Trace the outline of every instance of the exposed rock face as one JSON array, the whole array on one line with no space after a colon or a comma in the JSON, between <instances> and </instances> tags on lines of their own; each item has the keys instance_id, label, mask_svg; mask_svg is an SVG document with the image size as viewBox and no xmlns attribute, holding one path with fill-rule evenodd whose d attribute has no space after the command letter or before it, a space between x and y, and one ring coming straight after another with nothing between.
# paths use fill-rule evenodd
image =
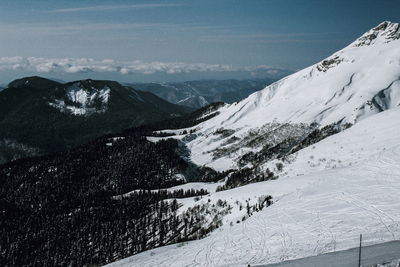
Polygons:
<instances>
[{"instance_id":1,"label":"exposed rock face","mask_svg":"<svg viewBox=\"0 0 400 267\"><path fill-rule=\"evenodd\" d=\"M108 101L110 97L111 88L106 85L102 87L98 88L93 86L85 86L85 84L81 82L76 82L64 89L65 94L59 99L55 98L47 104L67 114L89 116L95 113L102 113L106 111L108 106ZM91 80L88 80L89 84L91 83Z\"/></svg>"},{"instance_id":2,"label":"exposed rock face","mask_svg":"<svg viewBox=\"0 0 400 267\"><path fill-rule=\"evenodd\" d=\"M369 31L359 38L358 38L354 44L354 46L360 47L361 46L367 46L372 45L376 42L375 41L379 39L378 37L381 37L382 41L386 42L390 42L390 41L399 39L400 37L400 24L398 23L394 23L386 21L385 21Z\"/></svg>"}]
</instances>

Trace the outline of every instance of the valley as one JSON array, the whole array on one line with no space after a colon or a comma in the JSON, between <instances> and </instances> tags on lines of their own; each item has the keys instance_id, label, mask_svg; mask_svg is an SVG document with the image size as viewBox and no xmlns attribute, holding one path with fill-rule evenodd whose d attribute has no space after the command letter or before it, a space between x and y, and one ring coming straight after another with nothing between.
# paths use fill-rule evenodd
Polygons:
<instances>
[{"instance_id":1,"label":"valley","mask_svg":"<svg viewBox=\"0 0 400 267\"><path fill-rule=\"evenodd\" d=\"M224 80L205 80L181 82L156 83L139 83L127 84L127 85L142 91L148 91L172 103L187 106L193 108L200 108L209 104L217 102L231 103L239 101L245 98L249 95L264 88L278 79L268 78L270 79ZM281 74L282 78L285 75Z\"/></svg>"},{"instance_id":2,"label":"valley","mask_svg":"<svg viewBox=\"0 0 400 267\"><path fill-rule=\"evenodd\" d=\"M168 3L109 1L78 4L62 1L47 6L44 0L40 9L32 3L21 9L25 15L17 16L14 10L19 4L11 3L0 8L3 17L11 23L0 27L0 34L7 33L4 43L14 40L0 59L0 78L15 77L6 85L0 85L0 266L64 266L161 267L288 266L313 264L317 266L352 266L359 261L353 256L362 236L361 245L368 251L359 266L399 265L396 253L400 235L400 24L390 21L376 22L399 16L388 5L365 2L355 8L353 2L338 4L304 1L291 3L263 1L244 3L179 1ZM27 43L30 47L15 57L14 52ZM21 20L13 25L12 13ZM21 36L21 26L26 37Z\"/></svg>"}]
</instances>

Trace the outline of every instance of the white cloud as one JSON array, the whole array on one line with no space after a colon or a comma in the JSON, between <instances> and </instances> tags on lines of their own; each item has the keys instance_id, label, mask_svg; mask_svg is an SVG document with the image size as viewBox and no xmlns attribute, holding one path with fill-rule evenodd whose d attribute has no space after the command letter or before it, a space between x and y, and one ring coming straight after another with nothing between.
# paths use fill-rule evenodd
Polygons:
<instances>
[{"instance_id":1,"label":"white cloud","mask_svg":"<svg viewBox=\"0 0 400 267\"><path fill-rule=\"evenodd\" d=\"M18 57L0 57L0 70L19 70L43 73L73 73L96 72L117 72L123 74L139 73L142 74L151 74L159 72L170 74L186 73L191 72L227 72L246 71L250 72L255 71L271 71L271 73L278 70L266 65L251 67L240 67L224 64L187 63L179 62L144 62L139 60L122 62L118 62L111 59L97 60L90 58L53 58L31 57L26 58L17 56Z\"/></svg>"}]
</instances>

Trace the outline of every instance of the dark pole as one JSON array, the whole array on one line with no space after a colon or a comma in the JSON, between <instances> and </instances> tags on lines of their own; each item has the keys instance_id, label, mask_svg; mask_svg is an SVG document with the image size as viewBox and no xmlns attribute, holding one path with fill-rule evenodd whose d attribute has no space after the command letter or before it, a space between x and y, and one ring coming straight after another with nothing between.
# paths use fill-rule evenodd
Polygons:
<instances>
[{"instance_id":1,"label":"dark pole","mask_svg":"<svg viewBox=\"0 0 400 267\"><path fill-rule=\"evenodd\" d=\"M361 267L361 256L362 242L362 234L360 234L360 239L359 252L359 256L358 267Z\"/></svg>"}]
</instances>

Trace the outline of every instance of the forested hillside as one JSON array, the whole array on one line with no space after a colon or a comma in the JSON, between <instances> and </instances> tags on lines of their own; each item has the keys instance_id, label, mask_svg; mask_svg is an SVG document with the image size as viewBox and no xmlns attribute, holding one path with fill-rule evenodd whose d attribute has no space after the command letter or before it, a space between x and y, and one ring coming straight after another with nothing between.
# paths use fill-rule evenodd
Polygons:
<instances>
[{"instance_id":1,"label":"forested hillside","mask_svg":"<svg viewBox=\"0 0 400 267\"><path fill-rule=\"evenodd\" d=\"M189 112L191 109L170 103L148 92L137 91L131 88L127 88L116 82L110 81L83 80L63 84L58 82L38 77L28 77L12 81L5 90L0 92L0 163L28 156L42 155L48 153L61 151L87 142L102 135L120 131L127 128L180 116Z\"/></svg>"},{"instance_id":2,"label":"forested hillside","mask_svg":"<svg viewBox=\"0 0 400 267\"><path fill-rule=\"evenodd\" d=\"M86 264L103 264L157 246L197 237L199 229L193 228L200 219L193 214L187 217L175 213L178 208L177 202L168 199L207 194L205 190L173 191L159 191L153 192L149 190L168 187L184 183L182 174L189 165L176 154L177 141L171 140L154 143L148 142L141 132L130 133L111 137L104 137L64 153L34 158L23 159L0 166L0 241L0 265L5 266L39 265L44 266L82 266ZM120 196L129 192L129 196Z\"/></svg>"}]
</instances>

